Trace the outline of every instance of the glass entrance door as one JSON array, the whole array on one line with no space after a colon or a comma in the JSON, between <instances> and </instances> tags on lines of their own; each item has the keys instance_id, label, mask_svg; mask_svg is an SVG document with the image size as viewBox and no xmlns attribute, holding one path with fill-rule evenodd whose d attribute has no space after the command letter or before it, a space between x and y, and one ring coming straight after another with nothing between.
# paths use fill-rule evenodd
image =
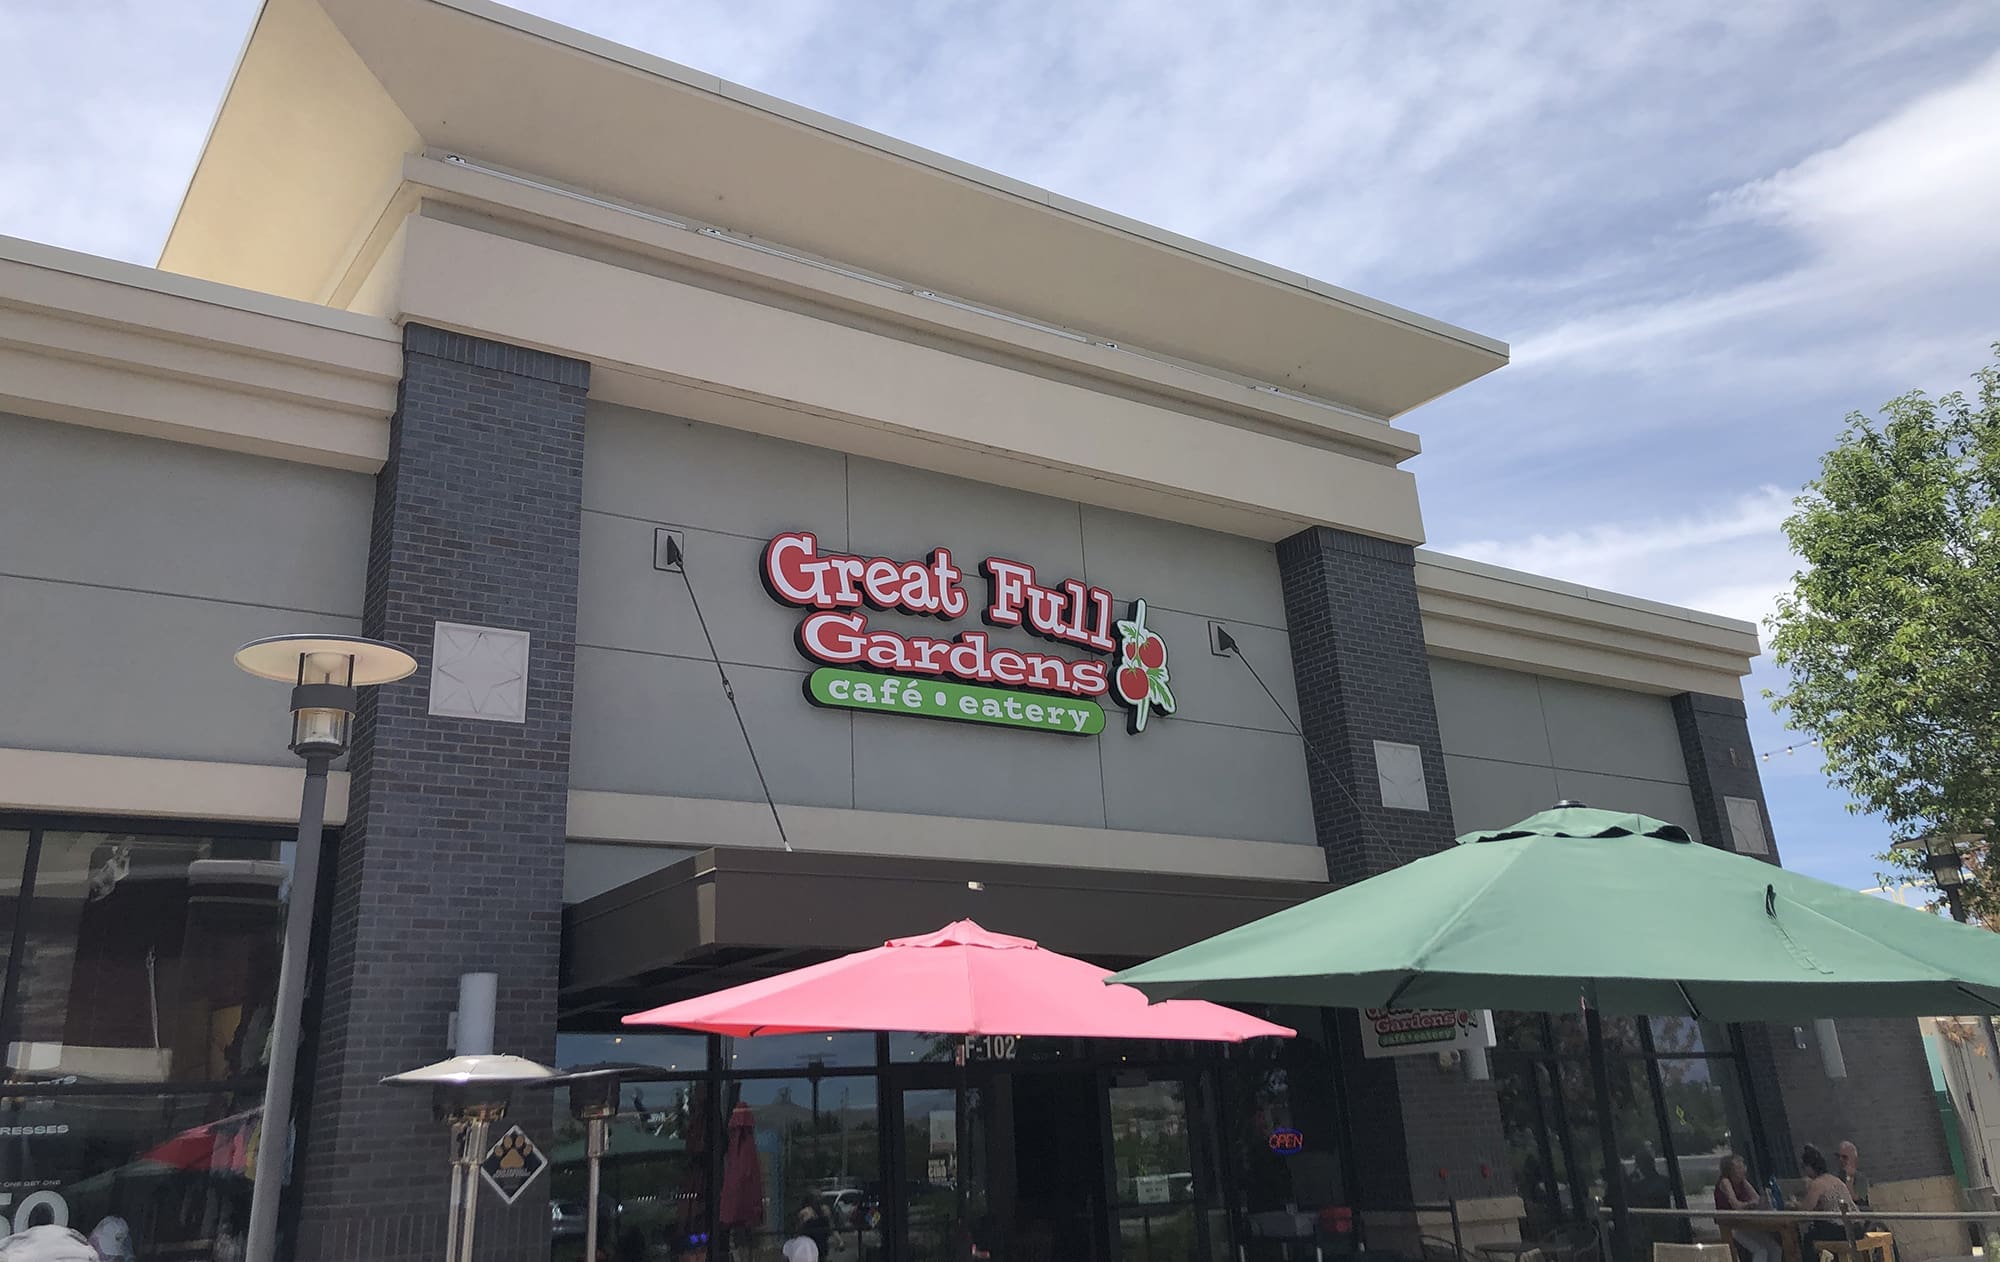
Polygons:
<instances>
[{"instance_id":1,"label":"glass entrance door","mask_svg":"<svg viewBox=\"0 0 2000 1262\"><path fill-rule=\"evenodd\" d=\"M1209 1137L1203 1129L1194 1076L1153 1077L1120 1073L1106 1085L1108 1142L1112 1168L1112 1204L1120 1262L1209 1262L1211 1235L1220 1231L1222 1220Z\"/></svg>"},{"instance_id":2,"label":"glass entrance door","mask_svg":"<svg viewBox=\"0 0 2000 1262\"><path fill-rule=\"evenodd\" d=\"M891 1190L898 1262L968 1262L995 1253L995 1218L990 1176L989 1084L958 1085L932 1078L900 1087L894 1094L897 1112L896 1185Z\"/></svg>"}]
</instances>

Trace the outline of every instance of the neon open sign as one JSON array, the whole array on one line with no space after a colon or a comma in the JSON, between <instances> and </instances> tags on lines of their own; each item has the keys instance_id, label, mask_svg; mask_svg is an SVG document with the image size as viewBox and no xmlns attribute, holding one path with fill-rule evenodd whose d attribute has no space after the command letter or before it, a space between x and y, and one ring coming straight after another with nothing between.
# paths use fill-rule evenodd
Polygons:
<instances>
[{"instance_id":1,"label":"neon open sign","mask_svg":"<svg viewBox=\"0 0 2000 1262\"><path fill-rule=\"evenodd\" d=\"M1304 1138L1301 1132L1289 1127L1277 1127L1268 1136L1267 1142L1271 1151L1283 1155L1291 1155L1302 1151L1304 1146Z\"/></svg>"},{"instance_id":2,"label":"neon open sign","mask_svg":"<svg viewBox=\"0 0 2000 1262\"><path fill-rule=\"evenodd\" d=\"M908 634L870 623L872 613L894 613L950 622L973 612L965 571L947 548L934 548L926 558L904 559L824 551L814 533L792 530L769 540L759 566L766 590L779 602L809 611L794 635L800 654L821 666L806 681L807 698L818 705L1089 735L1104 729L1100 699L1108 693L1131 711L1130 730L1142 731L1151 712L1174 713L1164 639L1146 624L1145 601L1134 601L1127 619L1114 621L1112 593L1073 578L1045 584L1032 566L1002 557L987 557L976 566L988 589L979 617L988 627L1019 629L1055 645L1053 652L996 646L987 631L967 629L953 634Z\"/></svg>"}]
</instances>

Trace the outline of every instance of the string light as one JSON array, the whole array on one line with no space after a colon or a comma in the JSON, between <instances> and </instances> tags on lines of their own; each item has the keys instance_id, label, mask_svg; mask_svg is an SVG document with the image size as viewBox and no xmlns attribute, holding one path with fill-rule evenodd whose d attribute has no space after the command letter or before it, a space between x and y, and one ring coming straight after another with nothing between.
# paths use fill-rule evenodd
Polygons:
<instances>
[{"instance_id":1,"label":"string light","mask_svg":"<svg viewBox=\"0 0 2000 1262\"><path fill-rule=\"evenodd\" d=\"M1820 741L1815 737L1802 744L1789 745L1777 750L1767 750L1759 755L1760 762L1768 762L1776 754L1788 756L1794 755L1799 748L1816 748L1820 746Z\"/></svg>"}]
</instances>

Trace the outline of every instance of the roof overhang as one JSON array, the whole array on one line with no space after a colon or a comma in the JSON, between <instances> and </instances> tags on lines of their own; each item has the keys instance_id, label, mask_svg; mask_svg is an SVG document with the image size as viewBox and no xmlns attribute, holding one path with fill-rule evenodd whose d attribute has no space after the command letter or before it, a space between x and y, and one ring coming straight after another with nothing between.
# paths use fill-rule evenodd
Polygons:
<instances>
[{"instance_id":1,"label":"roof overhang","mask_svg":"<svg viewBox=\"0 0 2000 1262\"><path fill-rule=\"evenodd\" d=\"M1309 881L1269 880L846 854L715 848L564 910L563 1011L630 1010L908 936L965 918L1110 967L1146 960L1333 890L1333 886Z\"/></svg>"},{"instance_id":2,"label":"roof overhang","mask_svg":"<svg viewBox=\"0 0 2000 1262\"><path fill-rule=\"evenodd\" d=\"M1240 375L1387 419L1505 364L1507 347L1488 338L1064 198L482 0L266 0L160 261L162 267L311 301L326 301L395 202L405 155L446 151L625 203L692 219L955 297Z\"/></svg>"}]
</instances>

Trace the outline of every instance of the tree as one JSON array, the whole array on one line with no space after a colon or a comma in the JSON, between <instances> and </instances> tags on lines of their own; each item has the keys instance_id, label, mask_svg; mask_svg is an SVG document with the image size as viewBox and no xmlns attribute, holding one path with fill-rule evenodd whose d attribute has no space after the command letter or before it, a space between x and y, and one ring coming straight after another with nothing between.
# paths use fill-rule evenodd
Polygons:
<instances>
[{"instance_id":1,"label":"tree","mask_svg":"<svg viewBox=\"0 0 2000 1262\"><path fill-rule=\"evenodd\" d=\"M1855 412L1783 526L1803 564L1770 623L1773 655L1790 676L1789 689L1764 694L1792 725L1817 737L1829 778L1851 795L1850 810L1878 812L1902 840L1934 833L1989 833L2000 808L2000 343L1993 345L1996 362L1976 372L1973 398L1960 391L1934 400L1919 390L1892 400L1875 421ZM1976 916L2000 926L2000 881L1988 881L1985 846L1972 848L1965 901ZM1893 851L1883 858L1905 870L1923 869Z\"/></svg>"}]
</instances>

